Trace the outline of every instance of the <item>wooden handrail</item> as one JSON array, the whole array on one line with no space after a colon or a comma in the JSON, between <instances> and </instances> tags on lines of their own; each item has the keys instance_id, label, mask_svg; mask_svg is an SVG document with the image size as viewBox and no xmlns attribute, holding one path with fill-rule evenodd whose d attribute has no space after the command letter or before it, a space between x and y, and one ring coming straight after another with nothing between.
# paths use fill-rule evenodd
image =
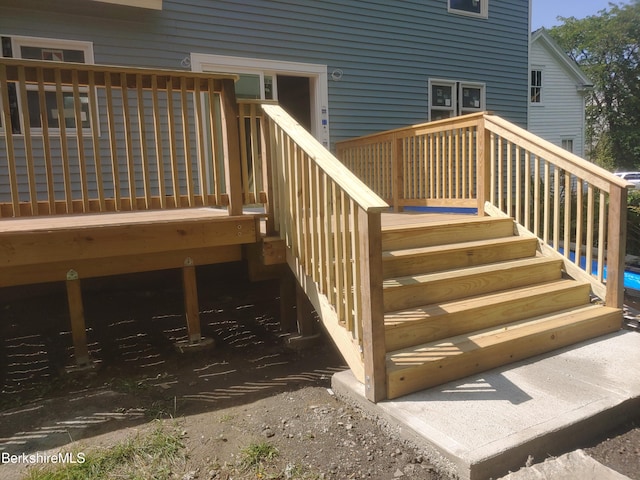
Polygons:
<instances>
[{"instance_id":1,"label":"wooden handrail","mask_svg":"<svg viewBox=\"0 0 640 480\"><path fill-rule=\"evenodd\" d=\"M514 143L526 149L533 154L544 158L565 170L570 170L573 174L598 188L610 193L611 187L628 188L630 184L619 177L596 165L550 142L539 137L516 125L495 115L484 115L484 121L487 129Z\"/></svg>"},{"instance_id":2,"label":"wooden handrail","mask_svg":"<svg viewBox=\"0 0 640 480\"><path fill-rule=\"evenodd\" d=\"M286 242L288 264L354 373L366 386L366 397L376 402L386 397L385 349L382 298L381 212L390 207L384 202L279 106L266 104L262 106L266 120L262 127L268 129L269 159L264 169L268 171L273 192L269 202L268 212L273 218L274 228Z\"/></svg>"},{"instance_id":3,"label":"wooden handrail","mask_svg":"<svg viewBox=\"0 0 640 480\"><path fill-rule=\"evenodd\" d=\"M544 252L561 257L569 274L590 282L594 293L611 306L620 307L623 300L624 251L626 235L626 194L629 184L611 173L497 116L486 113L478 113L374 134L337 143L338 156L349 168L397 208L408 205L477 206L478 214L505 215L515 218L522 235L531 234L539 237ZM592 273L591 262L597 263L597 270Z\"/></svg>"},{"instance_id":4,"label":"wooden handrail","mask_svg":"<svg viewBox=\"0 0 640 480\"><path fill-rule=\"evenodd\" d=\"M364 183L327 150L319 142L280 107L272 104L263 104L263 111L291 138L295 138L296 143L300 145L314 162L330 177L366 212L375 211L381 212L388 209L389 205L381 199Z\"/></svg>"},{"instance_id":5,"label":"wooden handrail","mask_svg":"<svg viewBox=\"0 0 640 480\"><path fill-rule=\"evenodd\" d=\"M4 187L0 183L0 217L6 217L203 206L226 206L235 215L242 211L240 180L235 171L239 168L237 108L234 91L235 75L215 75L193 72L13 59L0 59L0 155L7 159L0 163L0 176L9 179Z\"/></svg>"}]
</instances>

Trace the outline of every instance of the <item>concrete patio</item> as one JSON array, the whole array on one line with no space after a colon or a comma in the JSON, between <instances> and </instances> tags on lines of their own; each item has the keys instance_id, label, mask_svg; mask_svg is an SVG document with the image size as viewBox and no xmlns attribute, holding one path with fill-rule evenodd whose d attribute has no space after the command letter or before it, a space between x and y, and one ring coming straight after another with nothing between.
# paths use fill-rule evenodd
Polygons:
<instances>
[{"instance_id":1,"label":"concrete patio","mask_svg":"<svg viewBox=\"0 0 640 480\"><path fill-rule=\"evenodd\" d=\"M566 349L419 392L394 400L373 404L366 400L363 385L355 380L349 370L333 375L332 387L338 396L363 408L367 414L379 417L402 436L422 447L439 460L440 467L462 479L475 480L496 479L527 466L544 462L547 458L569 452L584 445L590 440L637 415L640 404L640 377L630 374L640 362L640 336L637 332L622 331ZM607 477L603 466L603 471L598 470L598 478L625 478L618 475ZM560 468L574 468L579 463L566 461ZM586 478L576 470L575 475L561 478ZM517 478L546 478L541 475ZM531 468L530 475L538 475Z\"/></svg>"}]
</instances>

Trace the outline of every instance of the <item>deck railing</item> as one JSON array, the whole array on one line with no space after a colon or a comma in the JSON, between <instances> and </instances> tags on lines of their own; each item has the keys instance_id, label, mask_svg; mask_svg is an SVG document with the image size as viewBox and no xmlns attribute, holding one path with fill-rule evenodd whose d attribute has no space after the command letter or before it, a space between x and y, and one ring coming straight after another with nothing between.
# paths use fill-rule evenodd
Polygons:
<instances>
[{"instance_id":1,"label":"deck railing","mask_svg":"<svg viewBox=\"0 0 640 480\"><path fill-rule=\"evenodd\" d=\"M288 249L288 263L354 372L365 385L368 398L376 402L386 395L384 328L382 314L381 212L389 206L369 189L279 106L264 104L262 108L266 119L264 123L270 159L265 166L272 190L267 208L268 216L273 219L273 228L286 242Z\"/></svg>"},{"instance_id":2,"label":"deck railing","mask_svg":"<svg viewBox=\"0 0 640 480\"><path fill-rule=\"evenodd\" d=\"M513 216L523 234L531 233L540 239L542 249L563 259L568 274L591 282L593 292L611 306L621 307L623 300L623 287L627 184L619 178L587 161L536 136L497 116L480 113L408 127L337 143L338 157L360 178L397 209L412 205L477 207L479 214Z\"/></svg>"},{"instance_id":3,"label":"deck railing","mask_svg":"<svg viewBox=\"0 0 640 480\"><path fill-rule=\"evenodd\" d=\"M228 173L240 168L238 160L236 107L232 77L189 72L7 59L0 59L0 217L32 216L49 214L226 205L235 212L241 212L240 176Z\"/></svg>"}]
</instances>

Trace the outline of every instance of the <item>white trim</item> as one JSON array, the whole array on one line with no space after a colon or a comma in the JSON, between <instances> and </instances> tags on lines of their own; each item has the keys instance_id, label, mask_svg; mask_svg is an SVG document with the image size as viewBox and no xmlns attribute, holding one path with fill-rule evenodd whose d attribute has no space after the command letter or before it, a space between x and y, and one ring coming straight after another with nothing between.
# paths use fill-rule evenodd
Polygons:
<instances>
[{"instance_id":1,"label":"white trim","mask_svg":"<svg viewBox=\"0 0 640 480\"><path fill-rule=\"evenodd\" d=\"M432 111L446 111L451 112L451 116L456 116L457 112L457 83L455 80L451 80L434 78L428 78L428 97L429 101L428 106L428 120L431 121L432 117ZM451 97L449 100L449 105L439 106L434 104L434 99L432 94L433 88L439 86L451 88Z\"/></svg>"},{"instance_id":2,"label":"white trim","mask_svg":"<svg viewBox=\"0 0 640 480\"><path fill-rule=\"evenodd\" d=\"M23 58L21 54L21 47L26 46L47 49L63 49L81 51L84 53L84 64L94 64L94 60L93 43L89 41L81 41L41 37L9 35L4 35L0 34L0 37L5 36L11 38L11 47L13 58L19 59ZM29 107L22 104L22 99L19 95L17 99L21 130L24 130L24 117L23 115L24 109ZM42 133L42 127L31 127L31 134L38 135ZM91 126L81 128L83 136L91 133ZM81 96L86 95L88 98L88 89L81 86L79 91ZM68 135L74 135L78 133L75 128L67 128ZM49 132L55 133L59 131L59 127L49 127ZM51 86L45 86L45 91L55 91L55 87ZM70 87L63 87L61 91L67 93L72 91ZM6 133L4 124L0 129L0 132ZM36 87L32 87L27 86L27 90L32 90ZM97 108L97 106L89 105L89 108ZM23 135L24 131L20 133L15 135Z\"/></svg>"},{"instance_id":3,"label":"white trim","mask_svg":"<svg viewBox=\"0 0 640 480\"><path fill-rule=\"evenodd\" d=\"M448 0L447 3L448 12L459 15L468 16L476 18L480 18L487 19L488 17L488 9L489 11L488 4L489 0L478 0L482 2L480 5L480 13L472 12L451 7L451 0Z\"/></svg>"},{"instance_id":4,"label":"white trim","mask_svg":"<svg viewBox=\"0 0 640 480\"><path fill-rule=\"evenodd\" d=\"M193 53L191 53L191 67L193 71L200 72L230 73L235 74L271 74L274 78L274 98L277 98L277 86L276 78L277 74L306 77L310 79L311 109L311 119L312 133L325 147L329 148L328 84L327 65L252 58Z\"/></svg>"},{"instance_id":5,"label":"white trim","mask_svg":"<svg viewBox=\"0 0 640 480\"><path fill-rule=\"evenodd\" d=\"M162 0L91 0L97 2L114 4L134 7L150 9L157 10L162 10Z\"/></svg>"},{"instance_id":6,"label":"white trim","mask_svg":"<svg viewBox=\"0 0 640 480\"><path fill-rule=\"evenodd\" d=\"M94 64L94 60L93 43L89 41L81 41L51 38L26 36L4 35L0 36L6 36L11 38L11 45L13 58L22 58L19 52L19 46L29 46L45 48L57 48L79 50L85 52L85 64Z\"/></svg>"},{"instance_id":7,"label":"white trim","mask_svg":"<svg viewBox=\"0 0 640 480\"><path fill-rule=\"evenodd\" d=\"M543 107L545 104L545 86L546 82L545 78L546 76L545 69L545 65L531 65L529 69L528 82L528 95L529 105L533 107ZM531 76L533 71L540 71L540 84L538 87L540 90L540 102L532 102L531 97L531 90L534 86L532 84L531 80L532 80Z\"/></svg>"}]
</instances>

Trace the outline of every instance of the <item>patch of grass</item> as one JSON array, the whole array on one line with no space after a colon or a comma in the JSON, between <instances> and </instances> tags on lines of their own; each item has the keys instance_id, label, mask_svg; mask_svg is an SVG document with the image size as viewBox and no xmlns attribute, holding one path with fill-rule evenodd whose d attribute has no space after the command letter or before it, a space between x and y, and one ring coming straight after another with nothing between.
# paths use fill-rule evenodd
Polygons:
<instances>
[{"instance_id":1,"label":"patch of grass","mask_svg":"<svg viewBox=\"0 0 640 480\"><path fill-rule=\"evenodd\" d=\"M58 465L50 465L30 469L25 480L96 480L108 478L126 478L132 480L144 480L148 479L163 480L168 480L173 477L173 469L177 462L184 458L183 451L182 433L174 428L170 430L165 429L160 422L153 431L145 435L140 435L108 448L97 451L89 452L84 455L85 461L81 463Z\"/></svg>"},{"instance_id":2,"label":"patch of grass","mask_svg":"<svg viewBox=\"0 0 640 480\"><path fill-rule=\"evenodd\" d=\"M275 459L278 455L278 451L276 447L266 442L259 443L253 443L241 451L241 466L245 469L254 469L258 471L262 470L266 461Z\"/></svg>"}]
</instances>

